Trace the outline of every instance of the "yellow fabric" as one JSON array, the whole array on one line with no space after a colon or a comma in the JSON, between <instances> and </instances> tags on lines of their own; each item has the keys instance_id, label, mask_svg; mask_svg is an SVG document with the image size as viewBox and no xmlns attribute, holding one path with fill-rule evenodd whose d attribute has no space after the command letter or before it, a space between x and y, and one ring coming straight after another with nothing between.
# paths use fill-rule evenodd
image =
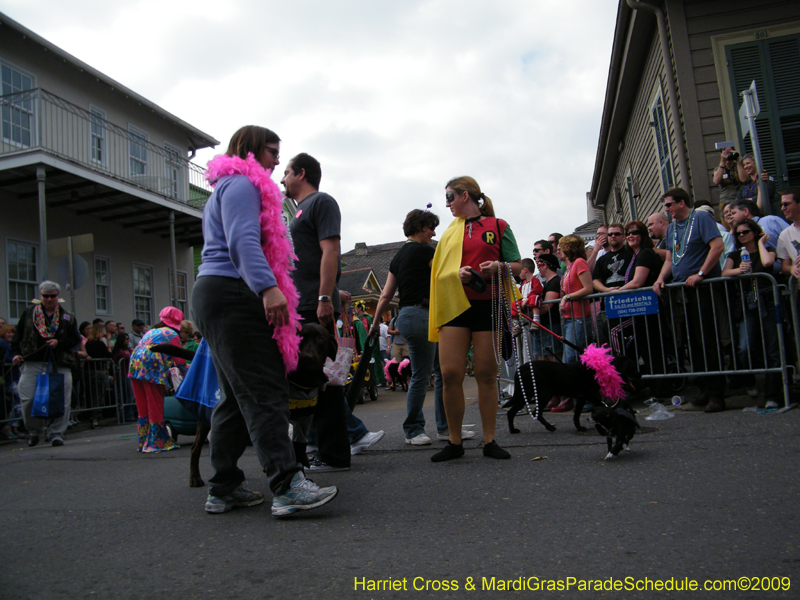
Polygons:
<instances>
[{"instance_id":1,"label":"yellow fabric","mask_svg":"<svg viewBox=\"0 0 800 600\"><path fill-rule=\"evenodd\" d=\"M459 270L461 266L464 229L465 220L457 217L444 232L436 248L432 266L430 292L429 325L429 341L438 342L440 328L467 310L470 304L459 277Z\"/></svg>"}]
</instances>

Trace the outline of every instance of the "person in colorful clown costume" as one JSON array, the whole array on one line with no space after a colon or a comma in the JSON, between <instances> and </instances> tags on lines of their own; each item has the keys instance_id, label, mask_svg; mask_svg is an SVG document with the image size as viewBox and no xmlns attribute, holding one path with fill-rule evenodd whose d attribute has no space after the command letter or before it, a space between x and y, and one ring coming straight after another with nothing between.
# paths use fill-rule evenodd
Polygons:
<instances>
[{"instance_id":1,"label":"person in colorful clown costume","mask_svg":"<svg viewBox=\"0 0 800 600\"><path fill-rule=\"evenodd\" d=\"M475 376L478 386L478 397L484 440L483 456L499 459L511 458L509 453L498 446L494 438L498 400L496 382L498 359L494 348L500 349L494 334L498 329L498 293L493 284L484 290L474 289L476 277L472 274L473 270L488 280L519 275L521 268L520 255L513 233L505 221L495 218L492 203L472 177L463 176L450 180L446 186L446 204L455 218L443 235L436 249L432 265L429 330L429 341L439 341L439 355L444 387L443 397L449 430L449 442L444 449L431 457L433 463L463 457L462 424L465 407L463 383L470 344L474 345Z\"/></svg>"},{"instance_id":2,"label":"person in colorful clown costume","mask_svg":"<svg viewBox=\"0 0 800 600\"><path fill-rule=\"evenodd\" d=\"M171 357L164 354L152 352L148 347L160 344L171 344L181 348L179 333L184 314L179 309L170 306L163 309L158 316L160 320L144 337L131 356L128 375L131 380L138 412L138 451L146 453L152 453L172 450L179 447L170 437L164 425L164 401L167 389L170 385L169 372L174 365L184 365L183 359Z\"/></svg>"}]
</instances>

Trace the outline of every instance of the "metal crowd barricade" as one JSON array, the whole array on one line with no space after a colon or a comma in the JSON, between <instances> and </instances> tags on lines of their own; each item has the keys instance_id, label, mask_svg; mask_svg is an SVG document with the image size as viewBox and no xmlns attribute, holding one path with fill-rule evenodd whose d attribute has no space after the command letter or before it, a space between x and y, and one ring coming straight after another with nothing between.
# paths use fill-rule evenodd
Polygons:
<instances>
[{"instance_id":1,"label":"metal crowd barricade","mask_svg":"<svg viewBox=\"0 0 800 600\"><path fill-rule=\"evenodd\" d=\"M683 283L668 284L662 293L657 317L636 316L610 320L599 311L593 311L592 326L595 341L610 345L635 357L645 380L662 381L677 391L687 375L703 377L780 374L785 411L790 409L789 388L796 367L787 360L783 300L787 294L786 287L777 283L774 277L765 273L752 273L734 277L716 278L703 281L692 291ZM592 294L589 299L604 301L608 297L651 292L651 288ZM703 295L711 311L698 310L690 319L686 314L687 305L692 309L696 302L690 295ZM796 314L792 314L792 325L797 328ZM693 337L703 343L689 343ZM690 325L695 320L699 331Z\"/></svg>"},{"instance_id":2,"label":"metal crowd barricade","mask_svg":"<svg viewBox=\"0 0 800 600\"><path fill-rule=\"evenodd\" d=\"M795 368L795 378L800 372L800 285L795 277L790 277L789 287L789 291L786 298L786 304L788 304L788 309L787 314L791 314L793 341L792 348L794 352L792 363Z\"/></svg>"}]
</instances>

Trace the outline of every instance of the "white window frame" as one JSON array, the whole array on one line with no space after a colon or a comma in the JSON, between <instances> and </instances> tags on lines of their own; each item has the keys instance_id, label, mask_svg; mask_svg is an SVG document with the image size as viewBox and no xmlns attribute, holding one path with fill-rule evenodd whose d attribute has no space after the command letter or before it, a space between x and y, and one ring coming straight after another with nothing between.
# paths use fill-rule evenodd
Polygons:
<instances>
[{"instance_id":1,"label":"white window frame","mask_svg":"<svg viewBox=\"0 0 800 600\"><path fill-rule=\"evenodd\" d=\"M658 174L661 184L663 193L676 185L675 179L667 118L666 117L666 107L660 87L657 87L654 97L650 104L649 111L650 123L653 129L653 141L658 161ZM662 155L662 149L659 143L659 132L663 137L664 145L667 153ZM657 111L659 105L661 110ZM656 111L656 117L653 116Z\"/></svg>"},{"instance_id":2,"label":"white window frame","mask_svg":"<svg viewBox=\"0 0 800 600\"><path fill-rule=\"evenodd\" d=\"M39 277L38 273L39 245L34 243L12 238L6 238L6 269L8 312L9 310L8 320L10 324L17 324L19 319L31 300L38 297L38 289ZM11 277L10 253L9 249L11 244L22 246L33 250L33 261L34 279L24 279L17 277ZM20 295L19 291L21 285L23 290ZM26 265L31 264L26 261Z\"/></svg>"},{"instance_id":3,"label":"white window frame","mask_svg":"<svg viewBox=\"0 0 800 600\"><path fill-rule=\"evenodd\" d=\"M21 148L26 148L36 145L36 130L35 103L33 99L2 106L0 113L0 135L4 143ZM0 96L35 89L36 85L35 76L5 60L0 60ZM30 80L30 88L21 87L16 90L12 81L9 85L2 81L2 70L3 66L20 76ZM23 140L15 140L13 134L14 125L12 114L19 114L21 121L23 115L27 115L29 127L25 128L18 124L19 129L28 133L29 139L26 145ZM6 136L7 131L12 135Z\"/></svg>"},{"instance_id":4,"label":"white window frame","mask_svg":"<svg viewBox=\"0 0 800 600\"><path fill-rule=\"evenodd\" d=\"M183 198L184 194L183 192L184 188L183 182L184 178L185 166L181 160L183 154L180 149L172 145L165 141L164 146L165 153L164 162L165 176L167 183L165 187L166 195L177 200Z\"/></svg>"},{"instance_id":5,"label":"white window frame","mask_svg":"<svg viewBox=\"0 0 800 600\"><path fill-rule=\"evenodd\" d=\"M108 146L107 140L106 115L105 111L89 104L90 122L89 130L90 140L90 158L92 162L103 166L107 164Z\"/></svg>"},{"instance_id":6,"label":"white window frame","mask_svg":"<svg viewBox=\"0 0 800 600\"><path fill-rule=\"evenodd\" d=\"M149 146L147 143L149 140L149 134L128 123L128 131L130 135L128 152L129 154L129 170L131 178L146 176L148 173L148 164ZM142 172L138 172L138 170L134 169L134 165L141 165ZM137 143L134 138L139 138L146 143L141 144ZM139 150L139 155L134 153Z\"/></svg>"},{"instance_id":7,"label":"white window frame","mask_svg":"<svg viewBox=\"0 0 800 600\"><path fill-rule=\"evenodd\" d=\"M154 278L154 270L153 266L140 263L133 263L132 267L133 297L134 318L143 320L149 327L154 323L153 319L154 315L153 309L154 307L154 287L155 283ZM149 294L142 293L138 286L139 281L137 278L137 269L142 269L149 272L149 277L150 287ZM147 299L149 306L147 312L140 310L138 303L138 299Z\"/></svg>"},{"instance_id":8,"label":"white window frame","mask_svg":"<svg viewBox=\"0 0 800 600\"><path fill-rule=\"evenodd\" d=\"M111 262L109 257L98 255L94 255L94 287L95 309L95 314L100 315L113 315L111 285ZM98 282L98 261L105 261L106 269L106 283ZM106 309L101 308L99 302L101 299L98 293L98 288L105 288L106 294Z\"/></svg>"},{"instance_id":9,"label":"white window frame","mask_svg":"<svg viewBox=\"0 0 800 600\"><path fill-rule=\"evenodd\" d=\"M173 293L172 282L172 271L171 267L168 271L169 275L169 288L171 292L171 298L174 303L173 305L180 309L184 314L186 319L188 317L188 273L180 270L177 271L178 283L178 294ZM182 291L183 298L178 297ZM183 282L181 282L181 278L183 278Z\"/></svg>"}]
</instances>

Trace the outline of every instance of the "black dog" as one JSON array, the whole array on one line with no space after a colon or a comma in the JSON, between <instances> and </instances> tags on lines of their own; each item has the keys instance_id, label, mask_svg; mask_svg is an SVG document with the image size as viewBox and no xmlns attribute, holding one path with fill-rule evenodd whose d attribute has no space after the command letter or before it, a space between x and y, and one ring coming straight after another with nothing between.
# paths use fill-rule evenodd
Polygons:
<instances>
[{"instance_id":1,"label":"black dog","mask_svg":"<svg viewBox=\"0 0 800 600\"><path fill-rule=\"evenodd\" d=\"M606 435L608 450L605 461L618 455L623 448L628 449L629 444L639 426L635 416L635 412L628 403L621 401L612 407L604 406L592 409L592 418L595 422L595 426L599 434Z\"/></svg>"},{"instance_id":2,"label":"black dog","mask_svg":"<svg viewBox=\"0 0 800 600\"><path fill-rule=\"evenodd\" d=\"M578 431L588 431L580 423L580 415L586 403L591 402L597 405L602 405L603 401L594 371L579 362L569 364L547 361L532 361L521 366L515 374L515 389L513 398L504 406L508 408L507 416L510 433L520 433L514 426L514 420L518 412L525 407L525 397L534 415L537 411L534 398L538 399L538 421L542 423L548 431L555 431L556 427L547 422L544 417L544 408L553 396L567 396L574 399L573 423ZM634 362L623 356L617 356L610 362L622 377L626 388L630 390L635 389L635 383L641 376L636 369ZM535 381L536 396L534 392L533 381Z\"/></svg>"}]
</instances>

